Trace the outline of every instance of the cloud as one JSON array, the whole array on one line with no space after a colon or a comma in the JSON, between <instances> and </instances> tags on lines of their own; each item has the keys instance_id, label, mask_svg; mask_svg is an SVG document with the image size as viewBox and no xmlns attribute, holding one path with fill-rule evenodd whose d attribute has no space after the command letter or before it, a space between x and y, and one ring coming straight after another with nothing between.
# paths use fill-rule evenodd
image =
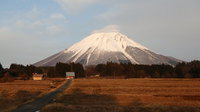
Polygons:
<instances>
[{"instance_id":1,"label":"cloud","mask_svg":"<svg viewBox=\"0 0 200 112\"><path fill-rule=\"evenodd\" d=\"M66 19L64 15L60 13L57 13L53 14L49 17L52 19L62 19L60 20L65 19Z\"/></svg>"},{"instance_id":2,"label":"cloud","mask_svg":"<svg viewBox=\"0 0 200 112\"><path fill-rule=\"evenodd\" d=\"M1 60L5 60L4 63L6 63L6 57L13 56L11 59L16 59L17 54L23 61L18 60L17 62L23 63L29 63L24 58L26 53L29 52L28 49L22 49L30 46L29 51L34 54L26 55L33 58L35 54L35 60L38 60L39 55L43 53L43 57L50 55L52 53L57 52L61 48L65 48L66 44L70 45L80 40L89 33L93 32L102 32L119 31L131 37L136 41L146 46L156 52L162 54L170 55L184 60L195 59L200 59L200 47L198 43L200 40L199 36L200 22L200 0L123 0L55 0L45 1L31 3L32 9L26 8L21 3L22 9L12 7L11 9L8 7L7 11L1 10L0 13L5 16L0 16L0 42ZM58 50L51 50L47 52L49 46ZM59 43L56 47L50 42ZM66 17L62 10L66 11L67 15ZM58 45L63 45L59 49ZM44 52L37 51L43 49ZM92 31L95 29L100 29L98 30ZM15 44L17 43L24 43L22 44ZM53 1L53 4L49 3ZM74 14L79 16L73 16ZM71 37L77 37L75 38L69 38ZM67 44L64 41L67 40ZM48 47L43 47L49 45ZM60 38L53 38L58 37Z\"/></svg>"},{"instance_id":3,"label":"cloud","mask_svg":"<svg viewBox=\"0 0 200 112\"><path fill-rule=\"evenodd\" d=\"M200 18L200 7L196 4L200 4L199 0L184 1L180 0L174 1L175 0L161 1L157 1L157 0L142 2L144 1L135 1L129 0L129 2L125 2L120 4L116 3L113 7L96 17L100 22L104 22L112 24L116 24L120 25L121 30L124 31L128 32L129 34L134 35L133 33L142 33L142 35L146 34L148 35L154 33L161 35L165 33L171 34L173 33L177 33L179 32L183 34L187 32L197 32L198 29L200 24L199 20Z\"/></svg>"},{"instance_id":4,"label":"cloud","mask_svg":"<svg viewBox=\"0 0 200 112\"><path fill-rule=\"evenodd\" d=\"M120 31L131 37L135 37L132 39L152 49L156 52L161 54L174 56L181 59L185 60L189 60L189 58L185 57L189 54L196 58L200 54L196 52L194 53L190 53L190 49L196 49L193 51L199 51L196 42L200 40L199 36L200 34L199 30L200 22L199 23L200 17L200 0L190 0L192 1L186 0L166 0L168 1L159 0L146 1L140 0L130 0L127 2L114 4L111 8L103 13L99 14L96 18L99 23L116 24L120 26Z\"/></svg>"},{"instance_id":5,"label":"cloud","mask_svg":"<svg viewBox=\"0 0 200 112\"><path fill-rule=\"evenodd\" d=\"M2 27L4 26L0 27L0 41L1 39L0 44L3 40L12 38L13 36L12 30L8 27Z\"/></svg>"},{"instance_id":6,"label":"cloud","mask_svg":"<svg viewBox=\"0 0 200 112\"><path fill-rule=\"evenodd\" d=\"M34 21L32 24L32 26L41 26L45 23L41 20L37 20L38 21Z\"/></svg>"},{"instance_id":7,"label":"cloud","mask_svg":"<svg viewBox=\"0 0 200 112\"><path fill-rule=\"evenodd\" d=\"M41 13L38 7L37 6L33 6L31 10L28 10L23 13L20 14L22 18L25 17L30 19L34 19L38 18L41 14Z\"/></svg>"},{"instance_id":8,"label":"cloud","mask_svg":"<svg viewBox=\"0 0 200 112\"><path fill-rule=\"evenodd\" d=\"M55 25L51 26L48 26L46 29L47 33L49 33L54 34L59 33L64 31L64 27L59 25Z\"/></svg>"},{"instance_id":9,"label":"cloud","mask_svg":"<svg viewBox=\"0 0 200 112\"><path fill-rule=\"evenodd\" d=\"M81 12L83 10L89 6L96 3L100 1L101 0L53 0L55 1L68 13L72 14Z\"/></svg>"},{"instance_id":10,"label":"cloud","mask_svg":"<svg viewBox=\"0 0 200 112\"><path fill-rule=\"evenodd\" d=\"M12 24L12 26L9 22L9 27L12 27L12 29L16 30L14 31L27 33L34 35L36 36L34 37L38 37L38 33L40 35L47 35L45 36L40 36L42 37L46 37L53 34L59 33L65 30L64 24L66 23L66 19L64 15L61 13L53 13L48 14L48 16L43 17L43 12L38 12L39 9L37 7L33 7L32 9L27 11L20 14L21 15L24 17L22 18L16 18L15 20L15 24ZM18 17L19 15L19 14L17 15ZM29 37L28 35L27 37Z\"/></svg>"},{"instance_id":11,"label":"cloud","mask_svg":"<svg viewBox=\"0 0 200 112\"><path fill-rule=\"evenodd\" d=\"M8 32L9 30L9 28L7 27L0 27L0 31L1 33L4 32Z\"/></svg>"},{"instance_id":12,"label":"cloud","mask_svg":"<svg viewBox=\"0 0 200 112\"><path fill-rule=\"evenodd\" d=\"M30 23L24 20L17 20L16 22L16 26L22 28L22 27L26 27L30 25Z\"/></svg>"},{"instance_id":13,"label":"cloud","mask_svg":"<svg viewBox=\"0 0 200 112\"><path fill-rule=\"evenodd\" d=\"M92 33L96 33L105 32L119 32L120 31L120 27L117 25L109 25L101 29L93 31Z\"/></svg>"},{"instance_id":14,"label":"cloud","mask_svg":"<svg viewBox=\"0 0 200 112\"><path fill-rule=\"evenodd\" d=\"M65 26L63 22L64 20L53 19L49 17L54 14L49 13L46 17L41 16L35 12L34 15L32 15L33 10L28 10L23 12L22 12L8 16L8 21L4 20L4 24L0 24L0 50L1 52L0 61L4 66L9 67L10 63L30 64L39 60L40 60L42 56L43 58L56 52L60 50L61 49L58 50L59 47L51 46L56 43L59 43L61 39L62 40L63 35L67 36L66 31L67 31ZM45 50L48 50L49 48L52 50L48 51L49 54L47 55ZM40 12L41 15L44 12ZM60 38L55 38L55 37L59 37ZM33 16L35 18L30 17ZM59 24L62 23L62 25Z\"/></svg>"}]
</instances>

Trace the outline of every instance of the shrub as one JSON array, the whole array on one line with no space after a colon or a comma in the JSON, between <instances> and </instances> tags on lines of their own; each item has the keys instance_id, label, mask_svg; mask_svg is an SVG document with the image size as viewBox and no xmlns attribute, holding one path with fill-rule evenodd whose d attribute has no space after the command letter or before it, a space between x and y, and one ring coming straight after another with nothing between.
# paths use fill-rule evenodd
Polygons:
<instances>
[{"instance_id":1,"label":"shrub","mask_svg":"<svg viewBox=\"0 0 200 112\"><path fill-rule=\"evenodd\" d=\"M9 82L13 82L14 80L14 79L10 74L9 72L6 72L2 78L0 78L0 82L2 83Z\"/></svg>"},{"instance_id":2,"label":"shrub","mask_svg":"<svg viewBox=\"0 0 200 112\"><path fill-rule=\"evenodd\" d=\"M19 74L18 79L21 80L28 80L29 78L30 77L26 74L24 73L20 73L22 74Z\"/></svg>"}]
</instances>

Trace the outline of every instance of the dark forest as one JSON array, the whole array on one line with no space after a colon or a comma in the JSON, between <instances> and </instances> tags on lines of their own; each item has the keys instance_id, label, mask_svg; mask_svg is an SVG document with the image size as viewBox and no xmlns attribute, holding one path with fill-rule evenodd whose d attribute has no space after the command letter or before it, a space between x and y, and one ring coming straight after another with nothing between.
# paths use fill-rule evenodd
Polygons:
<instances>
[{"instance_id":1,"label":"dark forest","mask_svg":"<svg viewBox=\"0 0 200 112\"><path fill-rule=\"evenodd\" d=\"M85 67L81 64L77 63L72 63L68 64L64 63L57 63L55 67L36 67L32 65L28 65L26 66L18 64L11 64L9 68L4 69L2 65L0 63L0 78L7 77L14 77L12 78L20 77L23 79L28 79L32 77L32 73L47 73L48 77L65 77L65 73L68 72L75 72L76 76L76 78L87 78L92 77L98 75L99 77L124 78L200 78L200 61L195 60L195 61L179 63L175 66L165 65L164 64L160 65L137 65L128 63L128 64L108 62L107 64L99 64L95 66L87 66Z\"/></svg>"}]
</instances>

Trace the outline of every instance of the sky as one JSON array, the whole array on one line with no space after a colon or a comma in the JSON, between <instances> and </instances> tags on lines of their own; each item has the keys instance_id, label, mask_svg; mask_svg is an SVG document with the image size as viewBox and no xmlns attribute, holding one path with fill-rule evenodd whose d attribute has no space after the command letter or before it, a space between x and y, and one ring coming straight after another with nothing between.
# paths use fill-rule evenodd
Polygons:
<instances>
[{"instance_id":1,"label":"sky","mask_svg":"<svg viewBox=\"0 0 200 112\"><path fill-rule=\"evenodd\" d=\"M9 67L11 63L16 63L25 65L34 63L65 49L89 35L97 31L111 30L118 31L126 35L133 40L143 45L156 53L174 57L185 61L200 60L200 4L200 0L0 0L0 63L5 67Z\"/></svg>"}]
</instances>

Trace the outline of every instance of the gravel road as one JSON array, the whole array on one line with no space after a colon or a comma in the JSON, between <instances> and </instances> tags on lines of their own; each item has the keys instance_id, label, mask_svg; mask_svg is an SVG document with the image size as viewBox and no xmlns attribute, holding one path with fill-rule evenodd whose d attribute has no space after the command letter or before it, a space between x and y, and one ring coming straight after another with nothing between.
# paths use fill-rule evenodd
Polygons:
<instances>
[{"instance_id":1,"label":"gravel road","mask_svg":"<svg viewBox=\"0 0 200 112\"><path fill-rule=\"evenodd\" d=\"M53 101L54 97L59 93L63 92L64 90L68 88L72 81L73 80L66 80L66 81L62 86L58 88L54 91L51 92L46 95L39 98L34 101L20 106L15 110L12 112L39 112L40 109L52 101Z\"/></svg>"}]
</instances>

